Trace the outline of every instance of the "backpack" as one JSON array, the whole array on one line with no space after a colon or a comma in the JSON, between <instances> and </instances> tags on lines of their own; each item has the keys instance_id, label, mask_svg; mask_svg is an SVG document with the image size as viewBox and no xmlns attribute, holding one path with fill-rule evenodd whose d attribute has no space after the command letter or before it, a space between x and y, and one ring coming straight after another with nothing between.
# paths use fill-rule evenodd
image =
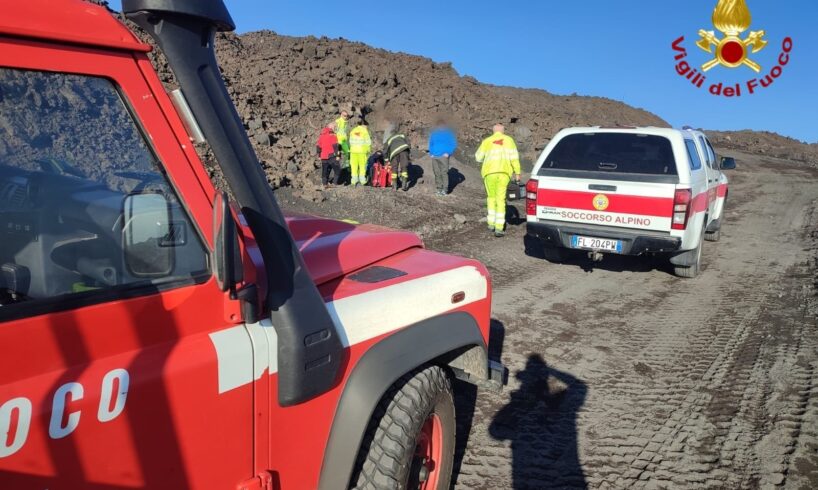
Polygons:
<instances>
[{"instance_id":1,"label":"backpack","mask_svg":"<svg viewBox=\"0 0 818 490\"><path fill-rule=\"evenodd\" d=\"M379 163L375 163L372 167L371 185L374 187L391 187L391 176L392 170L391 165L383 165Z\"/></svg>"}]
</instances>

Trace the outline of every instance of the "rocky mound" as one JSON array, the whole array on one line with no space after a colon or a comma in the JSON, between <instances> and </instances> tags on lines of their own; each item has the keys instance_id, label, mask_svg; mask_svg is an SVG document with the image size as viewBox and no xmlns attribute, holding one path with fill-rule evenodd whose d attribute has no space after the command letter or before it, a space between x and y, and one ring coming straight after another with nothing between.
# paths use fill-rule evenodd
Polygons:
<instances>
[{"instance_id":1,"label":"rocky mound","mask_svg":"<svg viewBox=\"0 0 818 490\"><path fill-rule=\"evenodd\" d=\"M818 166L818 144L807 144L797 140L774 133L745 130L741 131L712 131L708 130L707 133L714 145L725 149L736 150L811 164L813 166Z\"/></svg>"},{"instance_id":2,"label":"rocky mound","mask_svg":"<svg viewBox=\"0 0 818 490\"><path fill-rule=\"evenodd\" d=\"M577 96L558 96L539 90L489 86L459 75L449 63L436 63L423 57L391 52L343 40L285 37L266 30L240 35L220 35L217 44L217 55L230 93L243 119L270 181L274 187L291 185L297 188L312 188L317 180L318 163L313 152L319 128L336 118L342 108L366 116L379 142L387 121L397 122L410 138L415 150L424 150L429 127L438 117L445 117L458 128L461 145L458 155L462 161L470 161L476 146L495 122L503 122L518 142L524 163L530 165L554 133L563 127L578 125L648 125L667 126L666 122L652 114L609 99ZM173 78L160 54L153 59L164 82L173 85Z\"/></svg>"},{"instance_id":3,"label":"rocky mound","mask_svg":"<svg viewBox=\"0 0 818 490\"><path fill-rule=\"evenodd\" d=\"M378 49L360 43L325 38L280 36L269 30L242 34L220 34L216 44L217 54L228 89L244 122L271 185L275 188L289 186L306 191L301 194L314 200L321 197L315 192L319 164L314 153L314 144L321 127L336 118L341 109L366 116L378 145L388 121L397 122L410 138L416 159L423 153L430 125L439 118L444 117L457 127L461 146L456 156L461 162L472 163L475 147L495 122L502 122L518 142L524 167L528 169L549 140L560 128L581 125L622 126L669 126L664 120L653 114L610 99L584 96L558 96L542 90L492 86L458 74L449 63L436 63L428 58ZM818 145L808 145L770 133L708 131L717 146L806 162L818 162ZM163 81L173 86L173 77L161 55L151 55ZM211 169L215 181L220 181L216 169Z\"/></svg>"}]
</instances>

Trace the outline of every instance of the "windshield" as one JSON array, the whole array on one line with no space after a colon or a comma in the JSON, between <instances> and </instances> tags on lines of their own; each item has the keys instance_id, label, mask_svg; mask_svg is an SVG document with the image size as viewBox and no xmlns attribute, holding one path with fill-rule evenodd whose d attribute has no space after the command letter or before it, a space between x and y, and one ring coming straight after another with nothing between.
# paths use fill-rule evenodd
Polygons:
<instances>
[{"instance_id":1,"label":"windshield","mask_svg":"<svg viewBox=\"0 0 818 490\"><path fill-rule=\"evenodd\" d=\"M559 141L550 153L543 164L542 169L546 169L624 174L669 175L677 175L674 157L670 140L661 136L626 133L586 133L569 135Z\"/></svg>"},{"instance_id":2,"label":"windshield","mask_svg":"<svg viewBox=\"0 0 818 490\"><path fill-rule=\"evenodd\" d=\"M155 159L140 134L113 85L107 79L64 74L5 69L0 70L0 164L20 169L85 179L105 184L109 189L129 193L146 178L159 176Z\"/></svg>"},{"instance_id":3,"label":"windshield","mask_svg":"<svg viewBox=\"0 0 818 490\"><path fill-rule=\"evenodd\" d=\"M0 316L12 313L16 305L35 300L65 300L66 296L80 294L88 296L148 283L182 281L208 274L207 256L177 196L117 87L109 79L87 76L0 68L0 306Z\"/></svg>"}]
</instances>

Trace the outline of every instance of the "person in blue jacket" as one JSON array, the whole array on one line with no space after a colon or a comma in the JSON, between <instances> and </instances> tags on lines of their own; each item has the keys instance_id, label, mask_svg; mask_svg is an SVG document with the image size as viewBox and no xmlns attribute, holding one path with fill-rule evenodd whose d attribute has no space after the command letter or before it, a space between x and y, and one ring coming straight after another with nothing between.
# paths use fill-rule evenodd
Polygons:
<instances>
[{"instance_id":1,"label":"person in blue jacket","mask_svg":"<svg viewBox=\"0 0 818 490\"><path fill-rule=\"evenodd\" d=\"M457 148L457 143L455 133L443 120L439 120L430 135L429 142L429 153L432 159L437 191L437 195L444 196L448 194L449 186L448 175L450 158Z\"/></svg>"}]
</instances>

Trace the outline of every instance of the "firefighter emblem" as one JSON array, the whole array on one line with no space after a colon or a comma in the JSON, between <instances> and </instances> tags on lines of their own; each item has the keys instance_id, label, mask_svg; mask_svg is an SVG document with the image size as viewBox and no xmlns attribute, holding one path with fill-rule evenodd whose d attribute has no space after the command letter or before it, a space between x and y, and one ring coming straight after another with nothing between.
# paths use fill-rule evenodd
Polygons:
<instances>
[{"instance_id":1,"label":"firefighter emblem","mask_svg":"<svg viewBox=\"0 0 818 490\"><path fill-rule=\"evenodd\" d=\"M702 70L706 72L718 65L730 68L735 68L741 66L747 66L757 73L761 71L761 66L749 58L749 54L761 51L769 42L763 39L766 33L764 30L752 31L743 40L740 35L750 27L752 19L750 11L745 0L719 0L712 16L712 20L714 27L723 33L724 37L720 39L716 36L715 31L698 30L700 38L695 45L708 53L712 53L715 46L715 57L702 65Z\"/></svg>"},{"instance_id":2,"label":"firefighter emblem","mask_svg":"<svg viewBox=\"0 0 818 490\"><path fill-rule=\"evenodd\" d=\"M609 205L609 201L608 197L602 194L598 194L593 197L592 203L595 209L599 211L603 211L607 209Z\"/></svg>"}]
</instances>

